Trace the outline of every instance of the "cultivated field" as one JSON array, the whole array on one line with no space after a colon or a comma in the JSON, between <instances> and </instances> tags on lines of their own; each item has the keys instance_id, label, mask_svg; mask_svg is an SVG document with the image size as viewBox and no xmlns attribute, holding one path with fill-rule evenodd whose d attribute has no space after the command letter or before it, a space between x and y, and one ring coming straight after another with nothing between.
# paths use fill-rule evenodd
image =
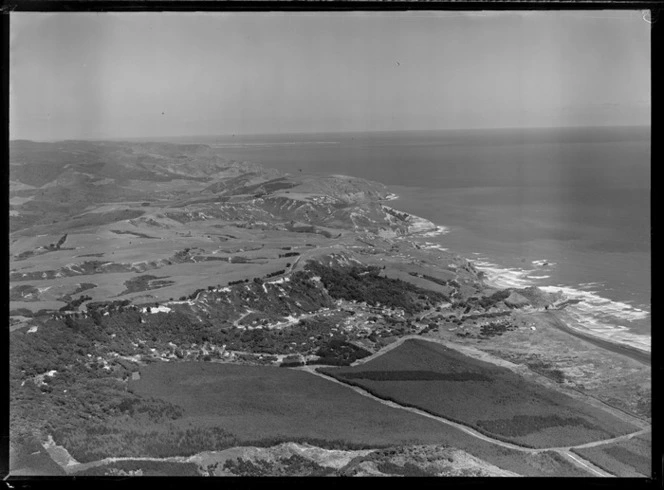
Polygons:
<instances>
[{"instance_id":1,"label":"cultivated field","mask_svg":"<svg viewBox=\"0 0 664 490\"><path fill-rule=\"evenodd\" d=\"M143 397L158 397L184 408L184 418L202 425L218 425L246 441L266 439L315 439L347 441L351 445L361 444L380 445L419 441L423 443L439 442L450 437L450 430L437 423L391 409L360 396L342 387L302 372L275 367L249 366L194 362L178 363L154 363L141 369L141 380L130 383L129 389Z\"/></svg>"},{"instance_id":2,"label":"cultivated field","mask_svg":"<svg viewBox=\"0 0 664 490\"><path fill-rule=\"evenodd\" d=\"M496 466L522 475L539 476L586 476L588 475L553 452L527 453L486 443L450 426L401 410L385 406L341 386L300 371L274 367L248 366L195 362L179 363L153 363L141 369L141 380L130 382L130 389L143 397L157 397L184 408L183 418L174 422L179 425L203 428L214 426L234 434L243 444L258 443L263 445L286 441L310 442L319 446L337 448L376 447L403 444L440 444L461 449Z\"/></svg>"},{"instance_id":3,"label":"cultivated field","mask_svg":"<svg viewBox=\"0 0 664 490\"><path fill-rule=\"evenodd\" d=\"M648 477L652 476L652 438L651 434L645 434L642 436L638 436L628 440L616 443L587 448L574 449L574 452L588 460L608 472L624 476L635 477Z\"/></svg>"},{"instance_id":4,"label":"cultivated field","mask_svg":"<svg viewBox=\"0 0 664 490\"><path fill-rule=\"evenodd\" d=\"M440 345L424 341L410 340L393 350L357 367L325 368L320 370L344 382L360 386L379 397L389 399L403 405L416 407L437 415L468 425L495 438L530 447L559 447L575 445L591 441L606 439L634 431L638 428L574 399L525 380L508 369L473 359Z\"/></svg>"},{"instance_id":5,"label":"cultivated field","mask_svg":"<svg viewBox=\"0 0 664 490\"><path fill-rule=\"evenodd\" d=\"M631 413L647 421L651 415L651 368L626 356L613 354L608 356L605 349L579 339L552 327L537 314L529 314L516 311L512 313L512 323L520 328L504 332L501 336L494 336L489 339L476 338L477 328L469 327L467 323L451 332L446 326L426 335L432 337L470 345L513 363L522 365L563 385L574 388L614 406ZM459 336L459 332L475 332L475 335L465 338ZM536 326L536 330L531 330L530 326Z\"/></svg>"},{"instance_id":6,"label":"cultivated field","mask_svg":"<svg viewBox=\"0 0 664 490\"><path fill-rule=\"evenodd\" d=\"M67 303L62 297L68 294L77 294L81 283L94 284L84 292L95 301L114 299L129 299L137 303L166 301L188 295L196 289L220 285L225 286L230 282L260 277L288 268L287 264L293 264L299 256L283 257L287 253L304 253L308 250L316 252L307 235L276 231L268 233L224 227L227 236L240 238L228 238L223 241L205 236L184 237L172 230L150 230L134 227L134 233L148 233L160 238L154 239L137 237L126 231L132 227L125 223L116 223L98 230L97 234L70 234L66 240L67 249L58 250L11 262L12 282L10 310L26 309L34 313L42 309L57 310ZM51 243L54 238L46 236L36 240L21 239L12 245L17 254ZM144 275L156 276L164 281L155 287L128 289L126 282L137 281ZM179 262L176 255L186 249L191 251L184 262ZM220 233L221 229L208 228L199 231ZM95 269L91 263L99 263L99 268Z\"/></svg>"}]
</instances>

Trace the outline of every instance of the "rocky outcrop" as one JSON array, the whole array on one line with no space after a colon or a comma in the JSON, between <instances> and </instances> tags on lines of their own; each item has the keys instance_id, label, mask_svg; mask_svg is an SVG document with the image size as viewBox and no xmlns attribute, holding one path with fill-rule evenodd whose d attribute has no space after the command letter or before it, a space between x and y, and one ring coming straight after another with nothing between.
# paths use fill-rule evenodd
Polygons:
<instances>
[{"instance_id":1,"label":"rocky outcrop","mask_svg":"<svg viewBox=\"0 0 664 490\"><path fill-rule=\"evenodd\" d=\"M548 293L534 286L521 289L516 289L513 291L517 293L522 297L526 299L529 304L537 308L542 308L550 306L555 302L563 299L562 293Z\"/></svg>"},{"instance_id":2,"label":"rocky outcrop","mask_svg":"<svg viewBox=\"0 0 664 490\"><path fill-rule=\"evenodd\" d=\"M529 300L520 294L516 292L512 291L510 295L502 301L508 306L518 308L526 306L530 304Z\"/></svg>"}]
</instances>

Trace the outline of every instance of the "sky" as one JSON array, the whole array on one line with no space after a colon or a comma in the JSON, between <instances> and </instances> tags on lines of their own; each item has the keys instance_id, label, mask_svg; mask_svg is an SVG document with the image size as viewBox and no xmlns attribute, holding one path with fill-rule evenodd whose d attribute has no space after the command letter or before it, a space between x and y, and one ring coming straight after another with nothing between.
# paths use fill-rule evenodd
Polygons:
<instances>
[{"instance_id":1,"label":"sky","mask_svg":"<svg viewBox=\"0 0 664 490\"><path fill-rule=\"evenodd\" d=\"M369 12L109 13L11 13L10 23L10 138L40 140L127 138L238 134L585 126L650 125L650 28L641 11L421 12Z\"/></svg>"}]
</instances>

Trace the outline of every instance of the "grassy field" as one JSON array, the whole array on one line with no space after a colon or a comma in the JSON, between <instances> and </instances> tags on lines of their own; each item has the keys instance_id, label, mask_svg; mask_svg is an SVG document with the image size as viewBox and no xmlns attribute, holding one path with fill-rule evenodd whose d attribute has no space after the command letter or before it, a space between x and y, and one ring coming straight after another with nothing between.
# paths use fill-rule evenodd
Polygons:
<instances>
[{"instance_id":1,"label":"grassy field","mask_svg":"<svg viewBox=\"0 0 664 490\"><path fill-rule=\"evenodd\" d=\"M32 438L17 447L10 447L9 454L9 464L11 476L33 476L56 475L65 475L65 471L56 463L36 439Z\"/></svg>"},{"instance_id":2,"label":"grassy field","mask_svg":"<svg viewBox=\"0 0 664 490\"><path fill-rule=\"evenodd\" d=\"M383 406L342 387L302 372L272 367L247 366L185 362L181 363L157 363L146 366L141 371L141 380L130 383L130 389L141 396L161 398L184 408L184 417L205 425L218 425L245 440L257 440L271 438L344 440L354 444L392 444L410 441L434 442L449 437L449 430L442 425Z\"/></svg>"},{"instance_id":3,"label":"grassy field","mask_svg":"<svg viewBox=\"0 0 664 490\"><path fill-rule=\"evenodd\" d=\"M397 265L391 265L390 268L382 272L382 276L394 279L400 279L418 287L442 293L446 295L450 295L451 288L437 284L422 278L411 275L408 270L403 270ZM404 268L406 266L400 266Z\"/></svg>"},{"instance_id":4,"label":"grassy field","mask_svg":"<svg viewBox=\"0 0 664 490\"><path fill-rule=\"evenodd\" d=\"M489 339L462 338L456 335L459 331L449 332L444 328L429 335L435 338L468 344L516 364L524 365L530 369L545 375L551 376L553 371L559 372L564 384L577 389L646 420L651 416L651 368L625 356L609 352L602 348L576 338L539 320L539 316L516 311L513 315L513 323L520 327ZM529 325L536 325L536 331L530 330Z\"/></svg>"},{"instance_id":5,"label":"grassy field","mask_svg":"<svg viewBox=\"0 0 664 490\"><path fill-rule=\"evenodd\" d=\"M186 295L199 288L226 284L233 281L263 277L278 270L286 269L286 264L293 263L297 257L278 257L286 252L279 246L272 244L252 255L267 257L259 263L229 263L225 261L218 261L175 263L142 272L111 272L44 278L40 277L13 283L14 293L10 300L10 310L24 308L34 312L44 309L58 310L65 302L58 303L58 298L74 292L81 282L94 283L96 287L85 292L96 301L102 301L112 297L117 297L147 301L164 301ZM139 243L141 238L129 244L129 235L113 235L122 239L97 240L95 246L81 246L75 250L51 252L25 261L13 262L11 266L18 273L23 273L51 271L58 271L67 264L80 264L94 260L129 265L159 259L169 259L179 250L185 248L185 242L180 243L176 240L156 240L142 239L143 242L152 242L151 251L146 248L149 244ZM165 282L158 288L128 287L127 283L134 284L144 275L168 278L171 283ZM36 288L35 296L28 301L21 299L18 288ZM206 255L216 251L216 244L206 243ZM85 257L91 250L101 251L103 257ZM210 256L226 259L229 254L217 253ZM251 257L252 253L235 253L230 255ZM71 235L72 243L80 245L76 235Z\"/></svg>"},{"instance_id":6,"label":"grassy field","mask_svg":"<svg viewBox=\"0 0 664 490\"><path fill-rule=\"evenodd\" d=\"M33 312L43 309L58 309L66 304L57 302L59 298L74 291L81 282L95 283L96 287L85 292L96 302L115 297L143 302L163 301L189 294L197 289L267 275L287 268L287 264L293 264L298 257L279 257L296 248L301 252L314 249L321 241L319 236L278 231L264 231L239 228L223 221L211 220L200 222L192 222L186 234L179 228L163 228L140 222L138 227L126 222L99 227L96 233L70 233L65 244L67 248L33 256L25 260L10 260L12 287L38 289L33 296L23 299L18 288L11 297L10 310L25 308ZM13 241L11 249L14 256L53 242L59 237L55 234L32 238L20 237ZM133 288L125 286L140 280L141 275L167 277L174 284L162 283L159 288ZM83 273L72 273L66 266L80 266L93 261L113 264L114 269L96 273L90 268ZM172 257L186 249L192 250L191 256L196 262L188 261L180 263ZM141 267L158 262L157 268L151 265L144 271L131 271L132 266ZM134 233L151 235L155 238L142 238ZM213 261L203 261L205 257L217 259ZM227 262L231 256L233 263Z\"/></svg>"},{"instance_id":7,"label":"grassy field","mask_svg":"<svg viewBox=\"0 0 664 490\"><path fill-rule=\"evenodd\" d=\"M527 381L507 369L473 359L434 343L416 340L410 340L393 350L361 366L344 368L324 368L323 372L345 382L363 387L377 396L422 409L468 425L493 437L526 446L539 448L572 445L603 439L631 432L637 428L610 415L562 394Z\"/></svg>"},{"instance_id":8,"label":"grassy field","mask_svg":"<svg viewBox=\"0 0 664 490\"><path fill-rule=\"evenodd\" d=\"M575 449L574 452L585 458L606 471L616 474L638 477L650 477L652 474L652 438L651 434L648 434L617 443L582 449Z\"/></svg>"},{"instance_id":9,"label":"grassy field","mask_svg":"<svg viewBox=\"0 0 664 490\"><path fill-rule=\"evenodd\" d=\"M245 366L195 362L186 363L153 363L141 369L141 380L130 382L130 389L143 397L161 398L184 408L183 418L174 423L198 427L220 427L233 434L244 444L269 445L283 441L310 442L317 445L340 448L373 447L402 444L444 444L464 450L499 467L530 476L584 476L583 472L552 453L529 454L488 444L456 429L417 415L385 406L343 387L303 372L274 367Z\"/></svg>"}]
</instances>

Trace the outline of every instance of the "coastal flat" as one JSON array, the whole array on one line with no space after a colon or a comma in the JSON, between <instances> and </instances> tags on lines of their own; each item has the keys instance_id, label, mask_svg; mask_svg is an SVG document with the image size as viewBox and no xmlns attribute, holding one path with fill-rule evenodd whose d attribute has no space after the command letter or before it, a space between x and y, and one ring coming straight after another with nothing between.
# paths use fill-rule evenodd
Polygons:
<instances>
[{"instance_id":1,"label":"coastal flat","mask_svg":"<svg viewBox=\"0 0 664 490\"><path fill-rule=\"evenodd\" d=\"M130 382L128 388L142 397L159 397L184 408L184 420L190 420L202 426L216 425L236 434L244 441L271 439L347 441L350 447L358 444L373 445L397 444L412 440L421 443L429 443L450 437L445 427L393 409L385 408L350 391L302 372L270 366L247 366L212 363L155 363L141 368L141 380Z\"/></svg>"},{"instance_id":2,"label":"coastal flat","mask_svg":"<svg viewBox=\"0 0 664 490\"><path fill-rule=\"evenodd\" d=\"M446 340L458 344L471 346L516 364L547 378L554 384L566 389L576 390L628 413L648 424L651 416L651 368L619 352L611 352L601 347L573 336L552 326L550 322L542 317L543 313L515 312L510 319L515 328L489 336L481 335L480 328L476 323L466 322L460 327L451 323L440 323L439 328L426 334L430 338Z\"/></svg>"},{"instance_id":3,"label":"coastal flat","mask_svg":"<svg viewBox=\"0 0 664 490\"><path fill-rule=\"evenodd\" d=\"M344 382L359 385L377 396L415 407L468 425L494 437L530 447L549 447L572 446L596 440L606 439L636 431L637 427L574 399L525 380L507 369L473 359L431 342L408 340L398 347L373 360L355 367L320 370L325 374L331 375Z\"/></svg>"},{"instance_id":4,"label":"coastal flat","mask_svg":"<svg viewBox=\"0 0 664 490\"><path fill-rule=\"evenodd\" d=\"M361 396L346 388L300 371L274 367L235 365L197 362L193 363L155 363L141 368L140 380L130 382L129 389L143 397L156 397L177 405L185 409L181 425L193 424L198 427L219 426L234 434L247 446L259 441L264 445L276 444L282 440L310 442L319 446L350 449L354 448L420 444L441 444L462 449L485 461L516 472L533 476L557 475L580 476L584 475L553 452L527 453L484 443L454 428L395 408L391 408Z\"/></svg>"}]
</instances>

